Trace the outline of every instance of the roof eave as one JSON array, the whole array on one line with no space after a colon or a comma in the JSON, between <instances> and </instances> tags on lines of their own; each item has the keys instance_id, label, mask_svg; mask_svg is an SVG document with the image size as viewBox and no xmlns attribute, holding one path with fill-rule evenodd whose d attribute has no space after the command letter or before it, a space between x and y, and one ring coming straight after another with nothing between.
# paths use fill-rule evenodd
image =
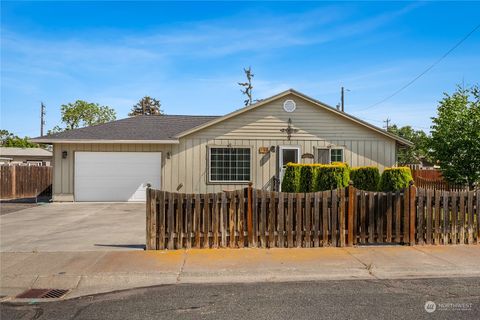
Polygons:
<instances>
[{"instance_id":1,"label":"roof eave","mask_svg":"<svg viewBox=\"0 0 480 320\"><path fill-rule=\"evenodd\" d=\"M402 138L396 135L382 129L363 120L339 110L333 107L318 100L308 96L293 89L290 89L289 91L313 103L324 107L329 109L330 111L335 113L348 119L364 126L381 134L389 137L395 140L401 144L410 147L414 144L410 141Z\"/></svg>"},{"instance_id":2,"label":"roof eave","mask_svg":"<svg viewBox=\"0 0 480 320\"><path fill-rule=\"evenodd\" d=\"M397 143L404 147L413 147L414 145L411 141L398 137L396 139Z\"/></svg>"},{"instance_id":3,"label":"roof eave","mask_svg":"<svg viewBox=\"0 0 480 320\"><path fill-rule=\"evenodd\" d=\"M30 142L35 143L45 143L52 144L56 143L79 144L86 144L90 143L105 144L113 144L117 143L132 144L179 144L179 139L159 140L140 140L104 139L59 139L44 137L29 139Z\"/></svg>"}]
</instances>

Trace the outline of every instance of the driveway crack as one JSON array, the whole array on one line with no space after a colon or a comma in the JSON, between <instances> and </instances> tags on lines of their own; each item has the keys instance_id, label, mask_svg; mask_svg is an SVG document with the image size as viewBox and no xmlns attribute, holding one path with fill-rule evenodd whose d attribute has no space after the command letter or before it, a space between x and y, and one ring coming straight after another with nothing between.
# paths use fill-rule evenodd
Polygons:
<instances>
[{"instance_id":1,"label":"driveway crack","mask_svg":"<svg viewBox=\"0 0 480 320\"><path fill-rule=\"evenodd\" d=\"M181 282L180 281L180 277L183 272L185 264L186 264L187 255L187 251L186 248L184 252L182 264L177 275L176 282L177 283Z\"/></svg>"},{"instance_id":2,"label":"driveway crack","mask_svg":"<svg viewBox=\"0 0 480 320\"><path fill-rule=\"evenodd\" d=\"M373 272L374 265L373 263L367 264L362 261L346 249L344 248L342 249L345 251L357 261L363 265L367 271L368 271L369 275L378 280L380 280Z\"/></svg>"},{"instance_id":3,"label":"driveway crack","mask_svg":"<svg viewBox=\"0 0 480 320\"><path fill-rule=\"evenodd\" d=\"M415 246L412 246L411 248L417 251L434 258L440 260L449 264L449 265L456 266L455 264L450 261L436 255L432 254L427 251L424 251L419 248Z\"/></svg>"}]
</instances>

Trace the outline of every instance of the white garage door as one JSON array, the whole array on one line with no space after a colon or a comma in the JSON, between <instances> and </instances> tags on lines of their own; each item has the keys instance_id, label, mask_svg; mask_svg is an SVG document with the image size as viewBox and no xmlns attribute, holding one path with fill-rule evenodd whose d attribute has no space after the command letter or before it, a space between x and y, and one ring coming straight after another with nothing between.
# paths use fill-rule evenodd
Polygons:
<instances>
[{"instance_id":1,"label":"white garage door","mask_svg":"<svg viewBox=\"0 0 480 320\"><path fill-rule=\"evenodd\" d=\"M153 188L160 188L161 160L161 152L75 152L75 166L74 185L75 201L145 201L147 183L151 184Z\"/></svg>"}]
</instances>

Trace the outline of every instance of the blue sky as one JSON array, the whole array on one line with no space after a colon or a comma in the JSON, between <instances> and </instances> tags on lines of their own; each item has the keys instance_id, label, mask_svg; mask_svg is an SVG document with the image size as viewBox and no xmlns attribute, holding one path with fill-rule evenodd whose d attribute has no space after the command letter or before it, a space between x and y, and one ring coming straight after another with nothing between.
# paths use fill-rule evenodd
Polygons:
<instances>
[{"instance_id":1,"label":"blue sky","mask_svg":"<svg viewBox=\"0 0 480 320\"><path fill-rule=\"evenodd\" d=\"M113 107L117 112L117 118L125 118L132 105L146 94L160 99L166 113L222 115L242 106L243 100L237 82L244 79L242 68L250 65L254 72L254 98L265 98L289 88L294 88L333 106L339 102L340 86L350 89L346 96L346 111L379 126L387 117L399 125L410 125L427 131L443 92L452 92L457 84L479 84L480 66L480 29L438 65L408 88L386 102L372 108L367 108L386 97L412 79L445 53L480 22L480 2L235 2L11 2L1 1L1 127L22 136L37 136L39 132L39 105L42 100L47 107L46 128L51 128L60 123L60 105L80 99Z\"/></svg>"}]
</instances>

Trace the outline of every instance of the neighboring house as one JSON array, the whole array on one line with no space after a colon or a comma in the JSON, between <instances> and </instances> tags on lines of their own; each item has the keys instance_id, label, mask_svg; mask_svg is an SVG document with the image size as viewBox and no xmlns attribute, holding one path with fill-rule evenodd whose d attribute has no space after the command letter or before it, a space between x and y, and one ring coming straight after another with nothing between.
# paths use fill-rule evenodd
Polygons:
<instances>
[{"instance_id":1,"label":"neighboring house","mask_svg":"<svg viewBox=\"0 0 480 320\"><path fill-rule=\"evenodd\" d=\"M418 165L419 169L427 170L428 169L433 170L441 168L438 165L433 162L428 160L424 157L420 157L418 161Z\"/></svg>"},{"instance_id":2,"label":"neighboring house","mask_svg":"<svg viewBox=\"0 0 480 320\"><path fill-rule=\"evenodd\" d=\"M269 190L277 190L284 166L289 162L298 162L302 163L344 161L353 166L375 165L382 169L396 164L396 148L411 146L410 142L291 89L221 117L170 115L132 117L100 125L72 130L33 139L37 143L52 143L54 150L53 201L127 201L144 200L147 183L162 190L189 193L217 192L242 188L252 181L254 187Z\"/></svg>"},{"instance_id":3,"label":"neighboring house","mask_svg":"<svg viewBox=\"0 0 480 320\"><path fill-rule=\"evenodd\" d=\"M41 165L50 165L52 160L52 152L48 150L41 148L28 148L6 147L0 147L0 164L18 164Z\"/></svg>"}]
</instances>

